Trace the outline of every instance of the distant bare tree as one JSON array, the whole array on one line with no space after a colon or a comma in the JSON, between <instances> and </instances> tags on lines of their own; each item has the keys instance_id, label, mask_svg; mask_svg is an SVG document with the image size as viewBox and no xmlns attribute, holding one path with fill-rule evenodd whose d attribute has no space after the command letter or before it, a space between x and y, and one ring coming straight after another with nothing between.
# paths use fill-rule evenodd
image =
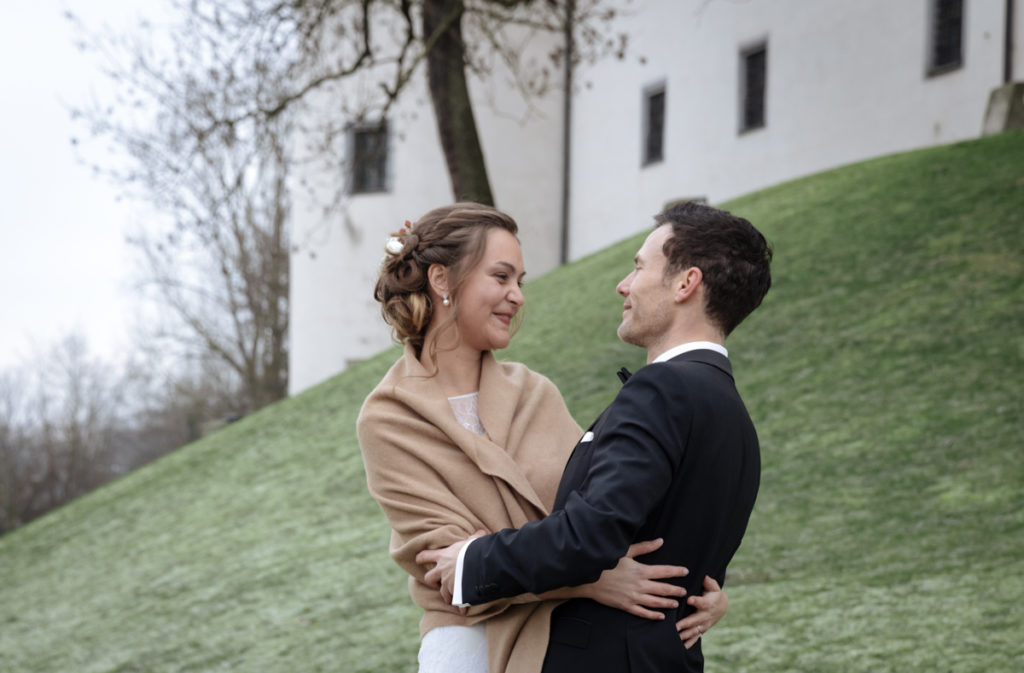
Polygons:
<instances>
[{"instance_id":1,"label":"distant bare tree","mask_svg":"<svg viewBox=\"0 0 1024 673\"><path fill-rule=\"evenodd\" d=\"M21 521L22 455L25 450L25 442L21 420L20 382L13 372L0 373L0 534L19 525Z\"/></svg>"},{"instance_id":2,"label":"distant bare tree","mask_svg":"<svg viewBox=\"0 0 1024 673\"><path fill-rule=\"evenodd\" d=\"M0 482L0 530L17 526L100 485L112 477L110 456L123 440L119 391L106 365L89 357L83 339L70 335L35 362L30 375L7 372L0 377L0 467L4 468Z\"/></svg>"},{"instance_id":3,"label":"distant bare tree","mask_svg":"<svg viewBox=\"0 0 1024 673\"><path fill-rule=\"evenodd\" d=\"M181 173L189 172L171 189L162 189L157 176L151 177L152 201L176 216L174 224L154 233L151 226L130 239L143 255L141 290L157 304L168 308L173 319L157 319L159 342L178 349L180 358L205 361L209 355L219 359L235 376L224 380L232 394L241 393L240 413L248 413L287 395L289 271L287 166L284 155L282 131L274 129L260 140L257 157L237 155L251 150L249 143L221 147L199 146ZM154 144L144 150L161 154L153 160L172 164L176 160ZM145 163L140 145L133 145L140 151L139 164Z\"/></svg>"},{"instance_id":4,"label":"distant bare tree","mask_svg":"<svg viewBox=\"0 0 1024 673\"><path fill-rule=\"evenodd\" d=\"M86 122L92 135L112 141L115 151L126 160L101 170L135 197L148 202L168 219L141 223L129 240L141 251L141 290L159 307L149 328L164 348L183 358L203 359L210 354L221 360L236 376L230 391L241 391L243 412L255 410L286 395L289 280L288 216L289 210L287 145L290 128L285 117L217 125L211 121L230 114L233 108L223 95L232 85L230 73L223 75L215 68L219 56L202 34L183 30L170 33L172 43L160 52L154 35L94 37L88 44L102 52L119 92L113 106L76 108L74 115Z\"/></svg>"},{"instance_id":5,"label":"distant bare tree","mask_svg":"<svg viewBox=\"0 0 1024 673\"><path fill-rule=\"evenodd\" d=\"M22 368L0 371L0 535L194 440L239 417L244 411L234 373L220 360L209 356L202 360L175 360L170 367L157 348L130 353L119 363L107 363L90 354L82 337L71 334L49 349L40 352Z\"/></svg>"}]
</instances>

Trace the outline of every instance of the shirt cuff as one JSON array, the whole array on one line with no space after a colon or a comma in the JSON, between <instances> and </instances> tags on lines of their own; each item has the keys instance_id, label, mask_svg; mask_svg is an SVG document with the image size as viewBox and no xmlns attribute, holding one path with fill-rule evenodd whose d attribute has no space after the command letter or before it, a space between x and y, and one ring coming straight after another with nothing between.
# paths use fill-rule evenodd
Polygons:
<instances>
[{"instance_id":1,"label":"shirt cuff","mask_svg":"<svg viewBox=\"0 0 1024 673\"><path fill-rule=\"evenodd\" d=\"M463 603L462 592L463 564L465 554L473 540L470 540L467 544L463 545L457 557L453 590L452 605L458 607L468 607L469 603Z\"/></svg>"}]
</instances>

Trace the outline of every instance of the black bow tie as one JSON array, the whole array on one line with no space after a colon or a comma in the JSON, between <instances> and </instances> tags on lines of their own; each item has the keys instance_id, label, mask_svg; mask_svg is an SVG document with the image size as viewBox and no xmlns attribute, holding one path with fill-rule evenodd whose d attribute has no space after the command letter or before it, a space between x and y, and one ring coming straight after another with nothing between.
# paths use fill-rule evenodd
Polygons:
<instances>
[{"instance_id":1,"label":"black bow tie","mask_svg":"<svg viewBox=\"0 0 1024 673\"><path fill-rule=\"evenodd\" d=\"M627 368L623 367L616 373L623 385L627 382L631 375L631 374Z\"/></svg>"}]
</instances>

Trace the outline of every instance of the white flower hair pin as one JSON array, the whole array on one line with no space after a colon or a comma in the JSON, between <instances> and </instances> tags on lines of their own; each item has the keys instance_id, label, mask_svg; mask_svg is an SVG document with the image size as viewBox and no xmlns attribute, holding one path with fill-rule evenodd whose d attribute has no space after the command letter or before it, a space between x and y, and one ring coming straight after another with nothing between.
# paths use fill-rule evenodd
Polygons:
<instances>
[{"instance_id":1,"label":"white flower hair pin","mask_svg":"<svg viewBox=\"0 0 1024 673\"><path fill-rule=\"evenodd\" d=\"M403 235L412 229L412 223L407 219L404 224L404 229L400 229L397 233L390 235L386 243L386 250L390 253L396 255L401 253L404 248L405 243L402 239Z\"/></svg>"}]
</instances>

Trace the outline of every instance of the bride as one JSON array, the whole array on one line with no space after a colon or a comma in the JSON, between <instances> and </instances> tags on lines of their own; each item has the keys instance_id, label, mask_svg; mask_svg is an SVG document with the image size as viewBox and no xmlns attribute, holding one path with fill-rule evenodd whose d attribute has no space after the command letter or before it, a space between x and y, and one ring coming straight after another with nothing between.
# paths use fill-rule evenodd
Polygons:
<instances>
[{"instance_id":1,"label":"bride","mask_svg":"<svg viewBox=\"0 0 1024 673\"><path fill-rule=\"evenodd\" d=\"M491 532L539 519L550 512L565 462L582 433L553 383L519 363L497 362L491 351L508 346L524 299L521 288L524 269L515 220L498 210L469 202L434 209L390 239L375 290L384 317L404 346L404 353L365 401L356 425L370 492L380 504L392 528L390 555L408 573L411 599L422 608L419 673L540 672L546 652L551 611L565 598L587 598L647 619L664 619L661 609L675 607L686 591L667 580L687 574L685 567L641 564L635 558L661 547L660 539L633 545L615 568L605 571L596 583L460 609L445 603L438 592L423 582L426 569L413 561L420 550L446 547L478 531ZM705 595L686 598L699 611L678 623L679 636L691 646L700 634L724 616L728 600L713 580L707 580Z\"/></svg>"}]
</instances>

